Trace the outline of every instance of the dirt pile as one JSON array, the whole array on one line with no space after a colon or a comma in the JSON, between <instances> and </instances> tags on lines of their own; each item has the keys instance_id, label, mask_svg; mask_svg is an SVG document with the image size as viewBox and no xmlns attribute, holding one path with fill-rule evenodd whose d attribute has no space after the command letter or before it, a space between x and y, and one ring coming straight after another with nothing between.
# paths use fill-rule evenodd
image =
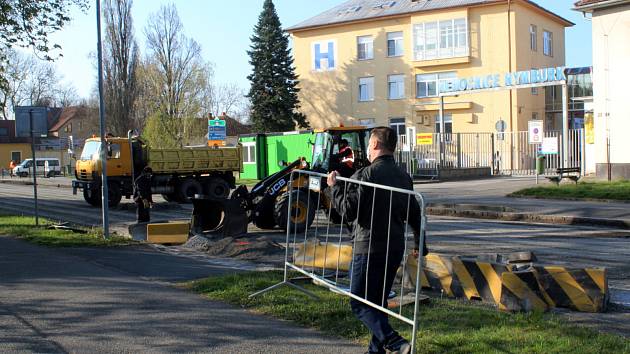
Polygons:
<instances>
[{"instance_id":1,"label":"dirt pile","mask_svg":"<svg viewBox=\"0 0 630 354\"><path fill-rule=\"evenodd\" d=\"M197 235L190 238L184 246L214 256L227 257L254 261L264 263L283 263L285 254L285 248L276 242L269 236L262 235L258 236L252 235L245 237L236 238L232 237L212 236L213 235L203 236Z\"/></svg>"}]
</instances>

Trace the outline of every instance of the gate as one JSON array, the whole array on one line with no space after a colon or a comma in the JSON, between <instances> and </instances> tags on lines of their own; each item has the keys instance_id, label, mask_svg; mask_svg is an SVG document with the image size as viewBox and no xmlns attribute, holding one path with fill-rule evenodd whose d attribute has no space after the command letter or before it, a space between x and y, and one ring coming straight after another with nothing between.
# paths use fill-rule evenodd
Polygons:
<instances>
[{"instance_id":1,"label":"gate","mask_svg":"<svg viewBox=\"0 0 630 354\"><path fill-rule=\"evenodd\" d=\"M529 144L527 131L501 133L448 133L444 134L436 133L430 134L432 138L405 150L400 148L395 155L397 161L402 168L414 177L437 177L439 169L458 169L482 167L488 167L492 169L494 175L535 175L536 159L539 152L540 145ZM581 167L583 172L585 167L584 153L585 149L584 130L580 129L569 130L569 166L564 167ZM545 155L545 174L555 174L555 169L561 167L563 159L562 131L545 131L545 138L553 137L558 139L558 155ZM444 139L443 150L440 149L442 137Z\"/></svg>"}]
</instances>

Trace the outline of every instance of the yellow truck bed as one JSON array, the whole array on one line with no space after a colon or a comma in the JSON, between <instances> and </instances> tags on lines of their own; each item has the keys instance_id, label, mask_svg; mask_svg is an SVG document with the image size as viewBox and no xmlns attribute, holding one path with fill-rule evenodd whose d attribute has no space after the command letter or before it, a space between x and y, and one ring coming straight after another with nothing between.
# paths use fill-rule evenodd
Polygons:
<instances>
[{"instance_id":1,"label":"yellow truck bed","mask_svg":"<svg viewBox=\"0 0 630 354\"><path fill-rule=\"evenodd\" d=\"M211 147L205 148L162 149L149 149L148 164L156 174L165 173L193 173L241 171L242 165L241 161L242 157L241 146L229 147L215 148Z\"/></svg>"}]
</instances>

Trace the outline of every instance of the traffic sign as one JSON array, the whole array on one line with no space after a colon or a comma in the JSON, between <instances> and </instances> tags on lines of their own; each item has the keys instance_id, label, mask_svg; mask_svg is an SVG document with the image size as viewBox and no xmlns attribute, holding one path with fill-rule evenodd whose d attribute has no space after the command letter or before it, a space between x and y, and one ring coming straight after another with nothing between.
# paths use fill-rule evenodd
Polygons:
<instances>
[{"instance_id":1,"label":"traffic sign","mask_svg":"<svg viewBox=\"0 0 630 354\"><path fill-rule=\"evenodd\" d=\"M219 119L208 119L208 133L207 137L208 141L208 146L226 146L226 121Z\"/></svg>"},{"instance_id":2,"label":"traffic sign","mask_svg":"<svg viewBox=\"0 0 630 354\"><path fill-rule=\"evenodd\" d=\"M538 144L542 143L544 136L543 125L543 121L541 120L530 120L528 123L528 128L529 144Z\"/></svg>"},{"instance_id":3,"label":"traffic sign","mask_svg":"<svg viewBox=\"0 0 630 354\"><path fill-rule=\"evenodd\" d=\"M550 155L557 154L559 153L558 142L558 138L556 137L544 137L542 143L540 147L540 152L541 154Z\"/></svg>"}]
</instances>

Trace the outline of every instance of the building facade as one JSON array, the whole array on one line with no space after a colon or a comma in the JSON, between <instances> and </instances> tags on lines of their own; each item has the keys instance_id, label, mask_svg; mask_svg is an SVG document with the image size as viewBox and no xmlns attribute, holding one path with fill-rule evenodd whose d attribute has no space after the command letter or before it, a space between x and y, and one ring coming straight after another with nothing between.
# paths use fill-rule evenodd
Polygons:
<instances>
[{"instance_id":1,"label":"building facade","mask_svg":"<svg viewBox=\"0 0 630 354\"><path fill-rule=\"evenodd\" d=\"M564 31L572 23L530 1L522 0L404 0L392 1L370 0L352 0L287 29L292 36L296 70L299 76L301 106L314 129L342 124L366 124L389 125L402 134L413 137L417 133L439 132L438 97L441 82L446 80L561 66L565 64ZM445 132L494 132L498 121L504 121L507 131L527 130L528 120L545 118L545 91L542 87L512 91L487 92L445 98Z\"/></svg>"},{"instance_id":2,"label":"building facade","mask_svg":"<svg viewBox=\"0 0 630 354\"><path fill-rule=\"evenodd\" d=\"M628 38L630 38L630 0L582 0L575 4L575 9L585 13L590 19L592 23L593 58L593 122L594 138L587 148L592 148L594 159L589 162L590 168L595 170L598 177L605 178L630 178L630 140L626 135L630 128L630 106L628 102L627 86L630 81L630 73L628 69L628 62L630 58L630 47Z\"/></svg>"},{"instance_id":3,"label":"building facade","mask_svg":"<svg viewBox=\"0 0 630 354\"><path fill-rule=\"evenodd\" d=\"M0 169L8 170L10 160L19 163L25 159L31 158L31 146L29 138L20 138L15 136L15 120L0 120Z\"/></svg>"}]
</instances>

